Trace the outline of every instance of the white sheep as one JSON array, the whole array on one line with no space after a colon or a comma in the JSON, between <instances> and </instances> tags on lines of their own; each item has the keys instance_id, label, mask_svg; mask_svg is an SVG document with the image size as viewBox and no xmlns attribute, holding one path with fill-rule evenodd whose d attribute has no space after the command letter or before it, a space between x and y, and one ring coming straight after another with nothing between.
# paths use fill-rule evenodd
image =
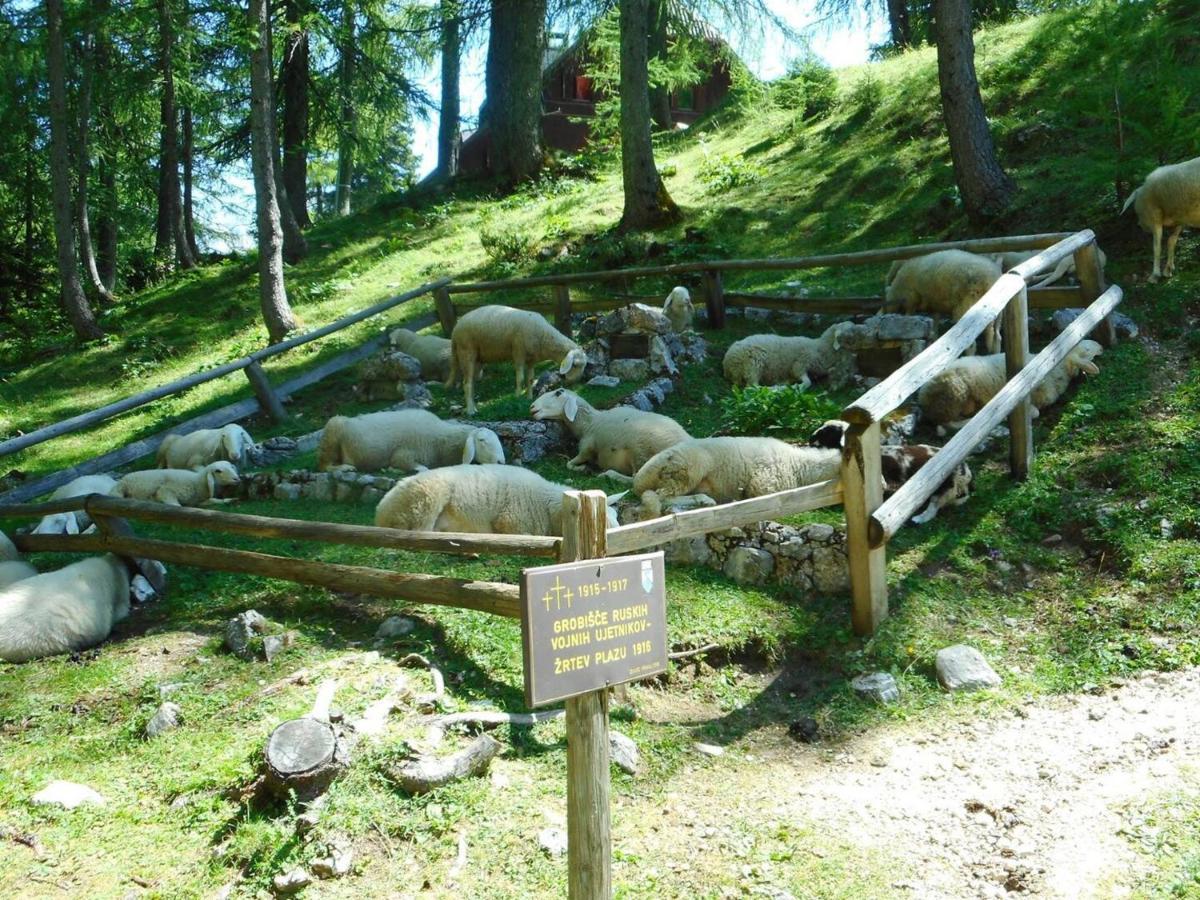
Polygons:
<instances>
[{"instance_id":1,"label":"white sheep","mask_svg":"<svg viewBox=\"0 0 1200 900\"><path fill-rule=\"evenodd\" d=\"M534 420L561 420L569 432L578 439L578 454L566 463L570 469L583 470L589 462L602 471L629 477L659 451L690 437L683 427L667 416L624 406L606 410L598 410L574 392L560 388L537 397L529 409Z\"/></svg>"},{"instance_id":2,"label":"white sheep","mask_svg":"<svg viewBox=\"0 0 1200 900\"><path fill-rule=\"evenodd\" d=\"M773 438L757 437L713 437L683 441L656 454L635 474L633 490L642 497L643 512L652 517L658 513L662 499L694 493L704 493L720 503L734 501L839 478L841 467L841 451L822 448L794 446Z\"/></svg>"},{"instance_id":3,"label":"white sheep","mask_svg":"<svg viewBox=\"0 0 1200 900\"><path fill-rule=\"evenodd\" d=\"M253 438L241 425L229 424L219 429L201 429L183 434L169 434L164 437L156 452L156 466L161 469L196 469L223 459L236 465L244 465L246 453L255 445Z\"/></svg>"},{"instance_id":4,"label":"white sheep","mask_svg":"<svg viewBox=\"0 0 1200 900\"><path fill-rule=\"evenodd\" d=\"M120 479L113 493L119 497L154 501L175 506L198 506L208 501L215 499L219 486L239 484L240 479L236 469L229 461L217 461L195 471L176 469L151 469L130 473Z\"/></svg>"},{"instance_id":5,"label":"white sheep","mask_svg":"<svg viewBox=\"0 0 1200 900\"><path fill-rule=\"evenodd\" d=\"M906 260L898 260L893 263L887 276L884 309L902 304L904 312L910 314L918 312L946 315L957 321L980 299L1002 274L999 264L991 258L955 249L943 250ZM999 320L993 320L984 331L985 345L989 354L999 350Z\"/></svg>"},{"instance_id":6,"label":"white sheep","mask_svg":"<svg viewBox=\"0 0 1200 900\"><path fill-rule=\"evenodd\" d=\"M1029 286L1036 288L1046 287L1055 283L1067 276L1077 277L1074 256L1069 255L1062 258L1054 269L1044 273L1037 281L1030 282ZM1006 272L1034 257L1043 251L1010 251L991 255L989 256ZM1107 258L1103 251L1097 246L1097 252L1101 270L1105 269L1107 262Z\"/></svg>"},{"instance_id":7,"label":"white sheep","mask_svg":"<svg viewBox=\"0 0 1200 900\"><path fill-rule=\"evenodd\" d=\"M688 289L683 286L676 286L669 293L664 302L663 312L675 332L684 332L692 327L694 308Z\"/></svg>"},{"instance_id":8,"label":"white sheep","mask_svg":"<svg viewBox=\"0 0 1200 900\"><path fill-rule=\"evenodd\" d=\"M461 465L426 471L401 480L380 500L375 513L375 525L405 530L511 534L562 535L563 494L573 488L548 481L533 471L512 466L488 464L480 466ZM608 525L616 526L615 510L608 506Z\"/></svg>"},{"instance_id":9,"label":"white sheep","mask_svg":"<svg viewBox=\"0 0 1200 900\"><path fill-rule=\"evenodd\" d=\"M573 341L559 332L537 313L498 305L473 308L459 319L451 335L452 346L451 371L445 384L449 389L460 376L463 382L467 415L475 415L474 384L478 364L511 360L516 370L516 391L531 396L535 365L543 360L559 362L558 372L570 384L581 378L588 361L586 353Z\"/></svg>"},{"instance_id":10,"label":"white sheep","mask_svg":"<svg viewBox=\"0 0 1200 900\"><path fill-rule=\"evenodd\" d=\"M964 357L953 362L919 389L918 398L924 417L934 424L960 427L999 392L1007 381L1004 353L977 357ZM1081 374L1096 375L1100 370L1093 360L1102 353L1102 346L1093 340L1081 340L1030 394L1034 417L1043 409L1055 403L1074 378Z\"/></svg>"},{"instance_id":11,"label":"white sheep","mask_svg":"<svg viewBox=\"0 0 1200 900\"><path fill-rule=\"evenodd\" d=\"M58 570L26 578L0 591L0 659L9 662L23 662L41 657L84 649L96 645L107 638L114 624L127 616L130 608L130 574L125 562L116 556L109 554L80 561Z\"/></svg>"},{"instance_id":12,"label":"white sheep","mask_svg":"<svg viewBox=\"0 0 1200 900\"><path fill-rule=\"evenodd\" d=\"M389 341L392 347L418 360L421 366L421 374L424 379L444 381L449 374L451 365L451 339L429 334L419 334L407 328L398 328L389 333Z\"/></svg>"},{"instance_id":13,"label":"white sheep","mask_svg":"<svg viewBox=\"0 0 1200 900\"><path fill-rule=\"evenodd\" d=\"M416 409L378 412L351 418L336 416L328 421L322 433L318 454L318 468L324 470L345 464L362 471L374 471L388 467L409 471L420 470L476 461L484 463L505 463L503 448L495 431L461 423L444 421L428 411Z\"/></svg>"},{"instance_id":14,"label":"white sheep","mask_svg":"<svg viewBox=\"0 0 1200 900\"><path fill-rule=\"evenodd\" d=\"M0 591L14 583L37 574L37 570L33 566L21 559L19 553L8 537L0 531Z\"/></svg>"},{"instance_id":15,"label":"white sheep","mask_svg":"<svg viewBox=\"0 0 1200 900\"><path fill-rule=\"evenodd\" d=\"M116 480L106 474L80 476L54 490L48 499L55 500L86 496L90 494L112 494L117 484ZM84 510L78 510L46 515L32 531L36 534L78 534L88 529L92 523L90 516Z\"/></svg>"},{"instance_id":16,"label":"white sheep","mask_svg":"<svg viewBox=\"0 0 1200 900\"><path fill-rule=\"evenodd\" d=\"M1154 258L1151 281L1156 282L1164 275L1169 278L1175 272L1174 253L1182 228L1200 226L1200 156L1184 162L1160 167L1151 172L1142 184L1130 194L1121 210L1122 215L1133 205L1141 228L1152 233ZM1167 257L1165 269L1160 269L1162 234L1164 227L1172 229L1167 241Z\"/></svg>"},{"instance_id":17,"label":"white sheep","mask_svg":"<svg viewBox=\"0 0 1200 900\"><path fill-rule=\"evenodd\" d=\"M840 349L839 337L853 324L844 322L832 325L817 338L765 334L753 335L734 342L726 352L723 362L724 375L734 386L749 386L800 383L802 391L812 385L811 375L828 375L836 366Z\"/></svg>"}]
</instances>

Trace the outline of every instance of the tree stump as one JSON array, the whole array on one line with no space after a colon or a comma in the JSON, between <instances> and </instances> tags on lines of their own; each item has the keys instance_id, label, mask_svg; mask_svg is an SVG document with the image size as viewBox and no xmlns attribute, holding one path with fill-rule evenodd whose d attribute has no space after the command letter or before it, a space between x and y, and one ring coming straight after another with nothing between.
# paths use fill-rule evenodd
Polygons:
<instances>
[{"instance_id":1,"label":"tree stump","mask_svg":"<svg viewBox=\"0 0 1200 900\"><path fill-rule=\"evenodd\" d=\"M312 711L303 717L286 721L275 728L268 739L265 750L266 766L265 785L272 794L283 800L293 793L299 801L308 802L323 794L349 764L349 746L328 720L328 713L337 682L329 681L321 685Z\"/></svg>"}]
</instances>

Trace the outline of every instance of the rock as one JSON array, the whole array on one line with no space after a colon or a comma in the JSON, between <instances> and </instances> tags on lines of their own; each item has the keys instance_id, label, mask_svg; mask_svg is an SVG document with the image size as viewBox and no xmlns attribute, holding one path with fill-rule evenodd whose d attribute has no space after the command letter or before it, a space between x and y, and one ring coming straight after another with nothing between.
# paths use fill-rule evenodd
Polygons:
<instances>
[{"instance_id":1,"label":"rock","mask_svg":"<svg viewBox=\"0 0 1200 900\"><path fill-rule=\"evenodd\" d=\"M416 623L410 618L399 616L392 616L382 621L375 634L375 642L383 642L407 635L415 629Z\"/></svg>"},{"instance_id":2,"label":"rock","mask_svg":"<svg viewBox=\"0 0 1200 900\"><path fill-rule=\"evenodd\" d=\"M282 436L277 436L268 439L260 444L252 446L247 450L246 455L251 465L258 467L275 465L298 452L298 442L294 439Z\"/></svg>"},{"instance_id":3,"label":"rock","mask_svg":"<svg viewBox=\"0 0 1200 900\"><path fill-rule=\"evenodd\" d=\"M254 636L263 632L268 624L266 618L254 610L248 610L234 617L226 624L224 645L228 650L241 658L249 660L254 654L250 644Z\"/></svg>"},{"instance_id":4,"label":"rock","mask_svg":"<svg viewBox=\"0 0 1200 900\"><path fill-rule=\"evenodd\" d=\"M648 360L644 359L613 359L608 366L609 374L623 381L643 381L649 376L650 368Z\"/></svg>"},{"instance_id":5,"label":"rock","mask_svg":"<svg viewBox=\"0 0 1200 900\"><path fill-rule=\"evenodd\" d=\"M808 717L804 717L792 722L789 726L788 731L789 735L803 743L816 743L819 739L819 726L815 719Z\"/></svg>"},{"instance_id":6,"label":"rock","mask_svg":"<svg viewBox=\"0 0 1200 900\"><path fill-rule=\"evenodd\" d=\"M666 334L672 330L669 321L660 309L639 303L632 303L625 307L613 311L602 318L597 325L597 333L602 336L606 336L628 331L652 334Z\"/></svg>"},{"instance_id":7,"label":"rock","mask_svg":"<svg viewBox=\"0 0 1200 900\"><path fill-rule=\"evenodd\" d=\"M1174 525L1170 520L1164 517L1160 519L1160 523L1159 524L1161 537L1165 540L1171 540L1174 535Z\"/></svg>"},{"instance_id":8,"label":"rock","mask_svg":"<svg viewBox=\"0 0 1200 900\"><path fill-rule=\"evenodd\" d=\"M335 840L330 843L328 856L313 861L311 865L312 871L318 878L327 879L340 878L350 873L353 863L354 854L352 849L345 840Z\"/></svg>"},{"instance_id":9,"label":"rock","mask_svg":"<svg viewBox=\"0 0 1200 900\"><path fill-rule=\"evenodd\" d=\"M610 760L614 763L623 771L630 775L636 775L640 768L640 755L636 743L628 737L614 730L610 730L609 737Z\"/></svg>"},{"instance_id":10,"label":"rock","mask_svg":"<svg viewBox=\"0 0 1200 900\"><path fill-rule=\"evenodd\" d=\"M664 548L666 559L673 564L688 565L706 565L712 557L712 550L708 545L705 537L701 535L688 538L681 538L667 544Z\"/></svg>"},{"instance_id":11,"label":"rock","mask_svg":"<svg viewBox=\"0 0 1200 900\"><path fill-rule=\"evenodd\" d=\"M145 729L147 738L153 738L180 725L182 716L182 710L177 704L170 702L163 702L148 722Z\"/></svg>"},{"instance_id":12,"label":"rock","mask_svg":"<svg viewBox=\"0 0 1200 900\"><path fill-rule=\"evenodd\" d=\"M727 557L723 569L725 574L740 584L763 584L774 569L774 559L770 553L761 549L743 546L732 548Z\"/></svg>"},{"instance_id":13,"label":"rock","mask_svg":"<svg viewBox=\"0 0 1200 900\"><path fill-rule=\"evenodd\" d=\"M831 540L835 533L835 528L831 525L820 523L816 523L805 526L803 532L809 541L825 543Z\"/></svg>"},{"instance_id":14,"label":"rock","mask_svg":"<svg viewBox=\"0 0 1200 900\"><path fill-rule=\"evenodd\" d=\"M322 473L315 476L302 486L301 494L302 498L325 502L332 502L335 497L335 483L329 473Z\"/></svg>"},{"instance_id":15,"label":"rock","mask_svg":"<svg viewBox=\"0 0 1200 900\"><path fill-rule=\"evenodd\" d=\"M559 828L549 827L540 831L538 835L539 848L551 858L561 858L567 854L567 834Z\"/></svg>"},{"instance_id":16,"label":"rock","mask_svg":"<svg viewBox=\"0 0 1200 900\"><path fill-rule=\"evenodd\" d=\"M851 688L860 696L880 704L886 705L897 702L900 697L898 685L893 676L885 672L877 672L859 676L851 681Z\"/></svg>"},{"instance_id":17,"label":"rock","mask_svg":"<svg viewBox=\"0 0 1200 900\"><path fill-rule=\"evenodd\" d=\"M56 805L70 810L84 804L100 806L107 805L104 797L94 790L86 786L62 780L55 780L33 796L30 801L37 805Z\"/></svg>"},{"instance_id":18,"label":"rock","mask_svg":"<svg viewBox=\"0 0 1200 900\"><path fill-rule=\"evenodd\" d=\"M1118 337L1129 338L1137 338L1139 331L1138 327L1127 315L1117 312L1110 315L1112 321ZM1083 312L1081 308L1058 309L1051 318L1051 325L1058 333L1064 330Z\"/></svg>"},{"instance_id":19,"label":"rock","mask_svg":"<svg viewBox=\"0 0 1200 900\"><path fill-rule=\"evenodd\" d=\"M296 440L296 453L305 453L317 449L324 429L317 430L303 435Z\"/></svg>"},{"instance_id":20,"label":"rock","mask_svg":"<svg viewBox=\"0 0 1200 900\"><path fill-rule=\"evenodd\" d=\"M287 896L297 893L312 883L312 876L304 868L297 868L285 873L276 875L272 882L272 889L276 895Z\"/></svg>"},{"instance_id":21,"label":"rock","mask_svg":"<svg viewBox=\"0 0 1200 900\"><path fill-rule=\"evenodd\" d=\"M650 371L656 374L674 375L679 371L672 354L661 337L656 336L651 341L649 351L648 362Z\"/></svg>"},{"instance_id":22,"label":"rock","mask_svg":"<svg viewBox=\"0 0 1200 900\"><path fill-rule=\"evenodd\" d=\"M848 563L844 552L839 548L821 546L813 549L811 577L815 588L819 593L834 594L845 592L849 587Z\"/></svg>"},{"instance_id":23,"label":"rock","mask_svg":"<svg viewBox=\"0 0 1200 900\"><path fill-rule=\"evenodd\" d=\"M972 647L960 644L938 650L935 661L937 676L940 684L949 691L969 691L994 687L1001 684L1001 679L988 664L979 651Z\"/></svg>"},{"instance_id":24,"label":"rock","mask_svg":"<svg viewBox=\"0 0 1200 900\"><path fill-rule=\"evenodd\" d=\"M937 335L933 319L927 316L914 316L894 314L885 314L873 317L870 321L876 323L875 336L879 341L931 340Z\"/></svg>"},{"instance_id":25,"label":"rock","mask_svg":"<svg viewBox=\"0 0 1200 900\"><path fill-rule=\"evenodd\" d=\"M725 748L718 746L700 742L693 743L693 749L697 752L705 756L716 757L722 756L725 752Z\"/></svg>"},{"instance_id":26,"label":"rock","mask_svg":"<svg viewBox=\"0 0 1200 900\"><path fill-rule=\"evenodd\" d=\"M158 690L160 701L165 700L172 696L186 685L181 682L176 682L159 685Z\"/></svg>"},{"instance_id":27,"label":"rock","mask_svg":"<svg viewBox=\"0 0 1200 900\"><path fill-rule=\"evenodd\" d=\"M287 646L288 642L284 636L278 635L268 635L263 638L263 651L265 659L269 664Z\"/></svg>"},{"instance_id":28,"label":"rock","mask_svg":"<svg viewBox=\"0 0 1200 900\"><path fill-rule=\"evenodd\" d=\"M618 386L620 379L611 375L597 375L589 380L587 384L591 386L610 388Z\"/></svg>"},{"instance_id":29,"label":"rock","mask_svg":"<svg viewBox=\"0 0 1200 900\"><path fill-rule=\"evenodd\" d=\"M1055 533L1050 535L1049 535L1041 541L1042 545L1048 547L1052 547L1062 543L1063 539L1062 535Z\"/></svg>"},{"instance_id":30,"label":"rock","mask_svg":"<svg viewBox=\"0 0 1200 900\"><path fill-rule=\"evenodd\" d=\"M299 500L302 494L302 485L294 483L278 483L273 490L273 498L277 500L293 501Z\"/></svg>"}]
</instances>

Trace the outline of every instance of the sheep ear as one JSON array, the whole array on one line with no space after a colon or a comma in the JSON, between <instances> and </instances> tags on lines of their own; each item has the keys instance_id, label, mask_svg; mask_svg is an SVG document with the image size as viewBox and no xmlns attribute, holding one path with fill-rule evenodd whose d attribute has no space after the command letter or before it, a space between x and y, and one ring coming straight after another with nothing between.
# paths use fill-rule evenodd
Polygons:
<instances>
[{"instance_id":1,"label":"sheep ear","mask_svg":"<svg viewBox=\"0 0 1200 900\"><path fill-rule=\"evenodd\" d=\"M558 370L558 375L566 375L571 369L573 365L574 359L573 355L575 351L570 351L563 359Z\"/></svg>"},{"instance_id":2,"label":"sheep ear","mask_svg":"<svg viewBox=\"0 0 1200 900\"><path fill-rule=\"evenodd\" d=\"M239 446L239 435L231 429L227 429L222 432L221 442L226 454L226 458L230 460L240 459Z\"/></svg>"},{"instance_id":3,"label":"sheep ear","mask_svg":"<svg viewBox=\"0 0 1200 900\"><path fill-rule=\"evenodd\" d=\"M578 398L573 394L565 394L564 412L567 420L573 422L576 418L578 410Z\"/></svg>"},{"instance_id":4,"label":"sheep ear","mask_svg":"<svg viewBox=\"0 0 1200 900\"><path fill-rule=\"evenodd\" d=\"M74 512L68 512L65 516L64 523L65 533L71 535L80 534L78 519Z\"/></svg>"},{"instance_id":5,"label":"sheep ear","mask_svg":"<svg viewBox=\"0 0 1200 900\"><path fill-rule=\"evenodd\" d=\"M215 476L213 470L209 469L205 473L205 477L210 498L216 497L217 489Z\"/></svg>"},{"instance_id":6,"label":"sheep ear","mask_svg":"<svg viewBox=\"0 0 1200 900\"><path fill-rule=\"evenodd\" d=\"M630 491L626 490L616 494L608 495L606 498L606 505L610 506L610 507L614 505L627 495Z\"/></svg>"},{"instance_id":7,"label":"sheep ear","mask_svg":"<svg viewBox=\"0 0 1200 900\"><path fill-rule=\"evenodd\" d=\"M1085 374L1092 376L1098 375L1100 371L1099 368L1093 360L1085 360L1080 362L1080 367Z\"/></svg>"},{"instance_id":8,"label":"sheep ear","mask_svg":"<svg viewBox=\"0 0 1200 900\"><path fill-rule=\"evenodd\" d=\"M462 464L469 464L473 462L476 456L475 433L471 432L468 436L464 446L463 457Z\"/></svg>"}]
</instances>

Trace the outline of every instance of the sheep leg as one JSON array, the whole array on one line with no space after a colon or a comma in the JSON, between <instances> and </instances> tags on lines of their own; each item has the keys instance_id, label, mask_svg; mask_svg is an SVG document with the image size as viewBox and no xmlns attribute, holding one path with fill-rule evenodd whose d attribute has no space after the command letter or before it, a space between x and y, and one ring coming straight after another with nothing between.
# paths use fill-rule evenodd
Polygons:
<instances>
[{"instance_id":1,"label":"sheep leg","mask_svg":"<svg viewBox=\"0 0 1200 900\"><path fill-rule=\"evenodd\" d=\"M455 356L455 363L458 369L458 376L462 379L467 416L473 416L477 412L474 400L474 391L476 356L473 352L468 351L461 354L461 358Z\"/></svg>"},{"instance_id":2,"label":"sheep leg","mask_svg":"<svg viewBox=\"0 0 1200 900\"><path fill-rule=\"evenodd\" d=\"M797 384L801 392L808 390L812 385L811 379L807 371L803 371Z\"/></svg>"},{"instance_id":3,"label":"sheep leg","mask_svg":"<svg viewBox=\"0 0 1200 900\"><path fill-rule=\"evenodd\" d=\"M161 487L155 491L153 498L154 500L165 505L178 506L182 505L179 500L173 492L164 487Z\"/></svg>"},{"instance_id":4,"label":"sheep leg","mask_svg":"<svg viewBox=\"0 0 1200 900\"><path fill-rule=\"evenodd\" d=\"M514 358L514 366L516 375L515 380L515 392L519 394L525 391L525 380L526 368L524 358Z\"/></svg>"},{"instance_id":5,"label":"sheep leg","mask_svg":"<svg viewBox=\"0 0 1200 900\"><path fill-rule=\"evenodd\" d=\"M626 484L632 484L634 480L633 476L622 473L612 469L609 469L601 473L601 477L605 477Z\"/></svg>"},{"instance_id":6,"label":"sheep leg","mask_svg":"<svg viewBox=\"0 0 1200 900\"><path fill-rule=\"evenodd\" d=\"M1171 232L1167 241L1167 257L1164 275L1171 278L1175 273L1175 263L1174 261L1176 246L1182 230L1182 225L1175 227Z\"/></svg>"},{"instance_id":7,"label":"sheep leg","mask_svg":"<svg viewBox=\"0 0 1200 900\"><path fill-rule=\"evenodd\" d=\"M937 497L935 496L930 498L929 502L922 512L913 516L912 521L914 524L921 525L925 524L935 518L939 510L939 503Z\"/></svg>"},{"instance_id":8,"label":"sheep leg","mask_svg":"<svg viewBox=\"0 0 1200 900\"><path fill-rule=\"evenodd\" d=\"M1149 280L1152 283L1159 281L1162 276L1160 266L1162 243L1162 224L1156 223L1153 227L1153 248L1154 256L1152 273Z\"/></svg>"},{"instance_id":9,"label":"sheep leg","mask_svg":"<svg viewBox=\"0 0 1200 900\"><path fill-rule=\"evenodd\" d=\"M588 462L592 459L594 452L592 441L586 437L580 442L576 456L569 460L567 464L568 468L577 471L585 470Z\"/></svg>"}]
</instances>

